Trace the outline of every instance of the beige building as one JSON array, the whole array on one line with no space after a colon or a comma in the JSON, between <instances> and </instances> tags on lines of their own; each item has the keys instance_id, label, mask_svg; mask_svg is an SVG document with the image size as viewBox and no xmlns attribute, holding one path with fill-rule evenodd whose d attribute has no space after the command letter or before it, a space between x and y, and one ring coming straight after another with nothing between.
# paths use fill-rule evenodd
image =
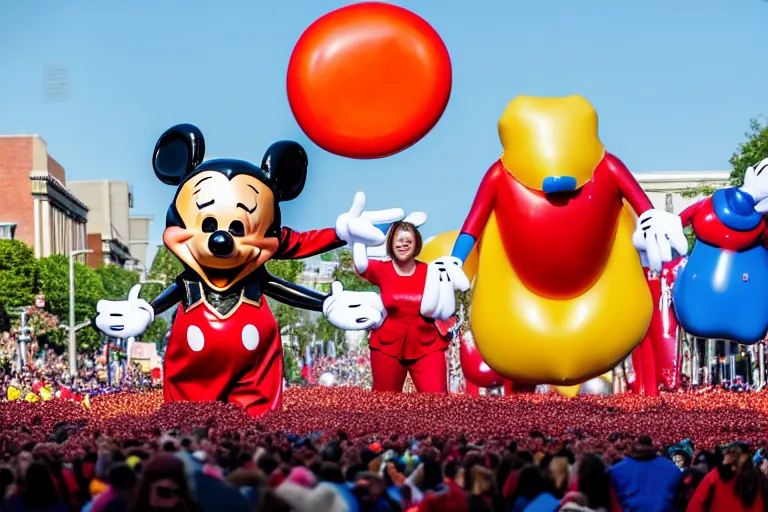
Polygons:
<instances>
[{"instance_id":1,"label":"beige building","mask_svg":"<svg viewBox=\"0 0 768 512\"><path fill-rule=\"evenodd\" d=\"M129 269L144 270L148 239L149 224L154 218L150 216L131 217L130 212L133 205L133 198L130 185L127 181L94 180L92 181L75 181L70 183L70 187L88 205L89 213L87 226L88 246L93 252L89 255L88 264L95 267L101 264L116 264Z\"/></svg>"},{"instance_id":2,"label":"beige building","mask_svg":"<svg viewBox=\"0 0 768 512\"><path fill-rule=\"evenodd\" d=\"M688 197L693 190L703 187L714 189L728 187L730 180L730 171L679 171L677 172L658 172L634 173L634 175L651 200L655 208L662 209L674 213L679 213L688 206L702 198L696 196Z\"/></svg>"},{"instance_id":3,"label":"beige building","mask_svg":"<svg viewBox=\"0 0 768 512\"><path fill-rule=\"evenodd\" d=\"M0 136L0 180L4 184L0 189L0 239L18 239L33 248L36 257L45 257L55 254L68 254L73 250L86 248L86 223L89 209L67 185L65 170L55 159L48 154L47 143L38 135Z\"/></svg>"}]
</instances>

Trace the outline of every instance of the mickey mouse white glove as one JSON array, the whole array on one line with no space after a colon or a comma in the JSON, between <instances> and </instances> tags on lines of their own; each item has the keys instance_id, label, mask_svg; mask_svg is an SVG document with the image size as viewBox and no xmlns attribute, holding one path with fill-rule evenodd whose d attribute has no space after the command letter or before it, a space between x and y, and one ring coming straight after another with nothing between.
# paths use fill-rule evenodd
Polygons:
<instances>
[{"instance_id":1,"label":"mickey mouse white glove","mask_svg":"<svg viewBox=\"0 0 768 512\"><path fill-rule=\"evenodd\" d=\"M379 295L374 292L345 291L341 282L336 281L331 284L331 294L325 300L323 304L323 313L329 322L336 327L343 330L365 330L380 327L386 317L386 311Z\"/></svg>"},{"instance_id":2,"label":"mickey mouse white glove","mask_svg":"<svg viewBox=\"0 0 768 512\"><path fill-rule=\"evenodd\" d=\"M369 246L377 246L385 243L386 235L375 225L395 222L404 218L404 211L399 208L384 210L365 212L366 198L364 192L356 192L351 209L337 218L336 225L336 233L338 237L352 246L354 261L359 272L364 272L367 267L367 257L364 249Z\"/></svg>"},{"instance_id":3,"label":"mickey mouse white glove","mask_svg":"<svg viewBox=\"0 0 768 512\"><path fill-rule=\"evenodd\" d=\"M676 256L673 251L682 256L686 255L688 251L688 243L685 235L680 217L666 211L655 209L650 209L638 217L636 230L633 235L633 244L640 254L643 265L647 264L650 269L657 272L661 272L663 263L672 261Z\"/></svg>"},{"instance_id":4,"label":"mickey mouse white glove","mask_svg":"<svg viewBox=\"0 0 768 512\"><path fill-rule=\"evenodd\" d=\"M744 183L740 190L747 193L752 196L756 203L755 210L760 213L768 213L768 158L765 158L756 165L748 168L745 173Z\"/></svg>"},{"instance_id":5,"label":"mickey mouse white glove","mask_svg":"<svg viewBox=\"0 0 768 512\"><path fill-rule=\"evenodd\" d=\"M116 301L100 300L97 304L97 316L95 320L96 327L107 336L120 338L139 337L154 320L154 310L148 302L138 297L142 285L138 284L131 289L127 301Z\"/></svg>"},{"instance_id":6,"label":"mickey mouse white glove","mask_svg":"<svg viewBox=\"0 0 768 512\"><path fill-rule=\"evenodd\" d=\"M437 259L428 265L426 281L420 309L422 315L431 318L444 321L453 316L456 310L456 302L455 291L466 292L470 287L470 281L463 272L461 260L451 255Z\"/></svg>"}]
</instances>

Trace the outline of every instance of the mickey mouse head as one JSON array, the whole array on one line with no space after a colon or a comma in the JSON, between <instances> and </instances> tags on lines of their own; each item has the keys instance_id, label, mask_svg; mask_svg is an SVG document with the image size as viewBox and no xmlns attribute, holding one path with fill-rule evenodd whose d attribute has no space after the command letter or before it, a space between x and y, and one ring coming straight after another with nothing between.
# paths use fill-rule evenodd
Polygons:
<instances>
[{"instance_id":1,"label":"mickey mouse head","mask_svg":"<svg viewBox=\"0 0 768 512\"><path fill-rule=\"evenodd\" d=\"M193 271L214 291L225 291L260 267L274 255L279 245L281 217L279 203L295 199L302 192L306 179L308 162L306 152L297 142L283 141L272 144L266 151L260 167L242 160L220 159L204 162L205 140L200 130L191 124L181 124L168 129L158 140L153 157L153 169L161 182L178 187L175 196L168 210L163 238L165 245L185 266Z\"/></svg>"}]
</instances>

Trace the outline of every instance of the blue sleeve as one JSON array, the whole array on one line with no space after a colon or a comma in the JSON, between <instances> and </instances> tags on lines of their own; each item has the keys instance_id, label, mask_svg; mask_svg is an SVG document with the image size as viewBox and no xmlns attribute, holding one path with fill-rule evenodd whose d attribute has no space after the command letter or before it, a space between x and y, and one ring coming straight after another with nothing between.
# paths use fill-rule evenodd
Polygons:
<instances>
[{"instance_id":1,"label":"blue sleeve","mask_svg":"<svg viewBox=\"0 0 768 512\"><path fill-rule=\"evenodd\" d=\"M474 247L476 240L472 235L465 233L461 233L458 237L453 247L452 256L458 258L464 263Z\"/></svg>"}]
</instances>

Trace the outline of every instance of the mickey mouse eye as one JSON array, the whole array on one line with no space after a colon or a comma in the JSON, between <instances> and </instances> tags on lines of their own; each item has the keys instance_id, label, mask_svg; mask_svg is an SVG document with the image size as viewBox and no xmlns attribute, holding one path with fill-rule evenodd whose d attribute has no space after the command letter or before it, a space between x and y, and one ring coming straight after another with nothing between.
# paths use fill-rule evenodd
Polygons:
<instances>
[{"instance_id":1,"label":"mickey mouse eye","mask_svg":"<svg viewBox=\"0 0 768 512\"><path fill-rule=\"evenodd\" d=\"M237 237L241 237L245 235L245 229L243 224L240 220L235 220L230 224L229 229L230 234Z\"/></svg>"},{"instance_id":2,"label":"mickey mouse eye","mask_svg":"<svg viewBox=\"0 0 768 512\"><path fill-rule=\"evenodd\" d=\"M211 233L215 232L218 228L218 223L216 219L212 217L208 217L203 220L202 225L202 231L206 233Z\"/></svg>"}]
</instances>

